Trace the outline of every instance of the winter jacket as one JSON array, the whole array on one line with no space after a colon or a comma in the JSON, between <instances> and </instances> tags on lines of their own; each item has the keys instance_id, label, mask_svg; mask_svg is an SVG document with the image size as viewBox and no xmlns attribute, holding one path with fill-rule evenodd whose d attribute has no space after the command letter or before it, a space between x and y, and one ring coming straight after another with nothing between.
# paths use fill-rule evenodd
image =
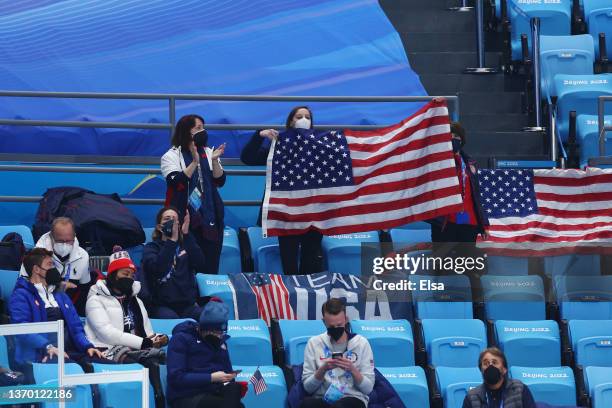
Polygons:
<instances>
[{"instance_id":1,"label":"winter jacket","mask_svg":"<svg viewBox=\"0 0 612 408\"><path fill-rule=\"evenodd\" d=\"M503 408L535 408L536 406L532 395L528 387L518 380L506 379L503 392ZM487 401L485 385L481 383L481 385L470 390L466 396L463 403L463 408L487 408L489 405Z\"/></svg>"},{"instance_id":2,"label":"winter jacket","mask_svg":"<svg viewBox=\"0 0 612 408\"><path fill-rule=\"evenodd\" d=\"M35 286L23 277L19 277L10 299L9 308L11 323L22 323L47 322L47 315L44 304ZM63 292L56 290L53 294L62 314L67 330L65 334L80 353L94 346L86 336L82 323L69 297ZM50 344L56 345L55 336L51 334L29 334L16 336L16 342L15 359L18 364L40 361L46 352L45 347Z\"/></svg>"},{"instance_id":3,"label":"winter jacket","mask_svg":"<svg viewBox=\"0 0 612 408\"><path fill-rule=\"evenodd\" d=\"M194 396L203 393L212 393L218 390L223 384L211 382L211 374L218 371L231 372L232 368L228 351L225 344L218 348L201 339L198 333L198 323L191 321L186 321L176 326L173 330L167 353L167 370L168 374L167 399L171 404L175 400Z\"/></svg>"},{"instance_id":4,"label":"winter jacket","mask_svg":"<svg viewBox=\"0 0 612 408\"><path fill-rule=\"evenodd\" d=\"M271 145L268 139L260 136L260 130L257 130L252 136L248 143L243 148L240 158L243 163L250 166L261 166L266 164ZM257 222L257 226L261 226L262 214L262 206L260 206Z\"/></svg>"},{"instance_id":5,"label":"winter jacket","mask_svg":"<svg viewBox=\"0 0 612 408\"><path fill-rule=\"evenodd\" d=\"M120 302L116 297L112 295L104 280L98 280L95 285L91 287L88 297L86 307L86 321L85 332L88 337L96 347L104 347L108 348L119 345L126 346L135 349L141 349L143 338L131 333L124 332L124 319L123 308ZM147 312L141 300L137 298L140 288L140 282L135 281L133 285L133 294L132 299L137 303L136 313L141 313L135 320L142 321L145 333L147 337L154 334Z\"/></svg>"},{"instance_id":6,"label":"winter jacket","mask_svg":"<svg viewBox=\"0 0 612 408\"><path fill-rule=\"evenodd\" d=\"M144 249L142 263L144 276L147 280L148 286L152 293L152 300L154 305L181 308L195 304L199 294L195 274L205 269L205 261L203 253L191 234L186 234L181 247L178 242L168 240L164 241L160 239L146 244ZM176 258L176 263L173 267Z\"/></svg>"}]
</instances>

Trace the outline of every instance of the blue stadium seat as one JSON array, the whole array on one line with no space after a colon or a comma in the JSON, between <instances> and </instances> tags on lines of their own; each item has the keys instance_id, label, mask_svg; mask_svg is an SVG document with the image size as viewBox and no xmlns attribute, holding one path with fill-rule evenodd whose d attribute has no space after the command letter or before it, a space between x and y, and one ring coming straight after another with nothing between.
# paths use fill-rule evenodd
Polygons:
<instances>
[{"instance_id":1,"label":"blue stadium seat","mask_svg":"<svg viewBox=\"0 0 612 408\"><path fill-rule=\"evenodd\" d=\"M407 224L401 226L396 228L397 229L419 230L431 230L431 225L428 223L424 221L417 221L419 222L414 222Z\"/></svg>"},{"instance_id":2,"label":"blue stadium seat","mask_svg":"<svg viewBox=\"0 0 612 408\"><path fill-rule=\"evenodd\" d=\"M128 248L124 249L129 253L131 259L135 265L139 268L141 267L142 258L144 249L144 245L140 244L133 247Z\"/></svg>"},{"instance_id":3,"label":"blue stadium seat","mask_svg":"<svg viewBox=\"0 0 612 408\"><path fill-rule=\"evenodd\" d=\"M57 378L58 369L57 364L49 364L33 363L32 366L34 378L37 385L44 385L47 387L58 387ZM88 385L79 385L73 390L75 397L74 401L66 404L66 406L76 406L85 408L89 408L93 407L91 387ZM68 363L64 365L66 375L77 374L84 374L82 369L77 363ZM59 403L45 403L41 405L44 408L54 408L59 407Z\"/></svg>"},{"instance_id":4,"label":"blue stadium seat","mask_svg":"<svg viewBox=\"0 0 612 408\"><path fill-rule=\"evenodd\" d=\"M186 321L193 321L193 319L186 318L184 319L155 319L151 318L150 320L154 332L158 334L166 334L170 339L172 336L172 331L177 325Z\"/></svg>"},{"instance_id":5,"label":"blue stadium seat","mask_svg":"<svg viewBox=\"0 0 612 408\"><path fill-rule=\"evenodd\" d=\"M280 319L279 325L283 341L283 345L285 350L285 360L286 364L291 366L295 365L299 365L303 363L304 353L305 348L308 341L311 337L324 333L326 330L324 323L320 320L290 320Z\"/></svg>"},{"instance_id":6,"label":"blue stadium seat","mask_svg":"<svg viewBox=\"0 0 612 408\"><path fill-rule=\"evenodd\" d=\"M5 300L5 304L9 300L15 286L17 280L19 276L19 271L5 270L0 270L0 296Z\"/></svg>"},{"instance_id":7,"label":"blue stadium seat","mask_svg":"<svg viewBox=\"0 0 612 408\"><path fill-rule=\"evenodd\" d=\"M251 319L249 320L230 320L228 323L228 335L231 336L227 343L230 356L233 365L255 366L262 365L272 365L272 349L269 330L265 322L261 319Z\"/></svg>"},{"instance_id":8,"label":"blue stadium seat","mask_svg":"<svg viewBox=\"0 0 612 408\"><path fill-rule=\"evenodd\" d=\"M573 75L590 74L594 74L594 64L595 60L593 38L587 34L582 35L552 36L540 36L540 43L541 69L541 80L542 98L545 99L551 95L553 84L554 75L559 74L569 74Z\"/></svg>"},{"instance_id":9,"label":"blue stadium seat","mask_svg":"<svg viewBox=\"0 0 612 408\"><path fill-rule=\"evenodd\" d=\"M528 259L523 257L514 257L490 255L492 256L487 256L487 273L490 275L510 276L523 275L528 275Z\"/></svg>"},{"instance_id":10,"label":"blue stadium seat","mask_svg":"<svg viewBox=\"0 0 612 408\"><path fill-rule=\"evenodd\" d=\"M577 138L580 148L580 166L583 167L588 164L588 158L597 157L600 155L599 150L599 140L598 117L595 115L585 115L579 114L577 118L577 129L576 127ZM606 132L605 143L605 155L612 155L612 135L610 132ZM604 124L608 126L612 125L612 116L607 115L604 119Z\"/></svg>"},{"instance_id":11,"label":"blue stadium seat","mask_svg":"<svg viewBox=\"0 0 612 408\"><path fill-rule=\"evenodd\" d=\"M167 385L168 381L167 376L167 365L165 364L161 364L159 365L160 369L160 380L162 387L164 395L165 396L167 397ZM166 400L166 406L169 406L167 402Z\"/></svg>"},{"instance_id":12,"label":"blue stadium seat","mask_svg":"<svg viewBox=\"0 0 612 408\"><path fill-rule=\"evenodd\" d=\"M585 387L591 399L591 404L592 408L607 408L612 406L612 383L609 378L612 378L612 368L608 367L586 367L584 373Z\"/></svg>"},{"instance_id":13,"label":"blue stadium seat","mask_svg":"<svg viewBox=\"0 0 612 408\"><path fill-rule=\"evenodd\" d=\"M230 319L235 319L234 302L233 291L231 287L231 283L229 277L226 275L215 275L198 273L196 276L200 296L215 296L220 298L228 306Z\"/></svg>"},{"instance_id":14,"label":"blue stadium seat","mask_svg":"<svg viewBox=\"0 0 612 408\"><path fill-rule=\"evenodd\" d=\"M411 367L378 367L378 362L375 358L377 368L391 384L406 407L410 407L429 408L429 394L427 380L423 369L417 366Z\"/></svg>"},{"instance_id":15,"label":"blue stadium seat","mask_svg":"<svg viewBox=\"0 0 612 408\"><path fill-rule=\"evenodd\" d=\"M487 340L485 327L482 321L474 319L424 319L422 323L423 337L428 357L428 362L435 366L460 367L473 367L478 359L479 354L487 346Z\"/></svg>"},{"instance_id":16,"label":"blue stadium seat","mask_svg":"<svg viewBox=\"0 0 612 408\"><path fill-rule=\"evenodd\" d=\"M612 49L612 3L607 0L582 0L584 9L585 20L587 24L587 28L590 35L592 35L595 41L595 49L596 55L599 59L600 52L599 47L599 34L601 33L605 34L608 57L610 56Z\"/></svg>"},{"instance_id":17,"label":"blue stadium seat","mask_svg":"<svg viewBox=\"0 0 612 408\"><path fill-rule=\"evenodd\" d=\"M285 408L286 404L287 388L284 376L282 370L276 366L269 365L267 366L259 366L259 369L267 385L267 390L263 393L257 396L255 395L252 384L248 383L249 389L242 401L245 406L249 408ZM244 370L237 375L236 381L249 381L257 367L253 366L243 366L233 365L233 369Z\"/></svg>"},{"instance_id":18,"label":"blue stadium seat","mask_svg":"<svg viewBox=\"0 0 612 408\"><path fill-rule=\"evenodd\" d=\"M556 300L560 307L561 319L566 320L574 320L578 319L587 320L600 319L605 320L612 319L612 276L558 276L554 281Z\"/></svg>"},{"instance_id":19,"label":"blue stadium seat","mask_svg":"<svg viewBox=\"0 0 612 408\"><path fill-rule=\"evenodd\" d=\"M559 328L557 322L551 320L537 321L511 321L499 320L495 322L495 331L497 343L506 356L509 364L513 365L535 367L556 367L561 365L561 350Z\"/></svg>"},{"instance_id":20,"label":"blue stadium seat","mask_svg":"<svg viewBox=\"0 0 612 408\"><path fill-rule=\"evenodd\" d=\"M152 235L155 229L155 227L149 227L147 228L143 228L143 230L145 234L145 243L152 242Z\"/></svg>"},{"instance_id":21,"label":"blue stadium seat","mask_svg":"<svg viewBox=\"0 0 612 408\"><path fill-rule=\"evenodd\" d=\"M531 275L526 276L482 276L481 279L484 295L485 305L485 313L487 320L545 320L545 300L544 289L542 280L539 276Z\"/></svg>"},{"instance_id":22,"label":"blue stadium seat","mask_svg":"<svg viewBox=\"0 0 612 408\"><path fill-rule=\"evenodd\" d=\"M5 225L0 227L0 240L7 234L11 232L16 232L20 234L23 240L26 249L30 249L34 247L35 243L32 233L29 227L25 225Z\"/></svg>"},{"instance_id":23,"label":"blue stadium seat","mask_svg":"<svg viewBox=\"0 0 612 408\"><path fill-rule=\"evenodd\" d=\"M398 228L389 230L393 244L393 247L396 251L408 248L414 247L414 251L410 250L407 252L413 256L422 253L427 253L431 252L430 244L431 242L431 230L423 228ZM425 223L428 227L430 225Z\"/></svg>"},{"instance_id":24,"label":"blue stadium seat","mask_svg":"<svg viewBox=\"0 0 612 408\"><path fill-rule=\"evenodd\" d=\"M591 320L571 320L568 327L570 343L574 352L576 364L583 366L603 366L612 367L612 320L605 320L594 322Z\"/></svg>"},{"instance_id":25,"label":"blue stadium seat","mask_svg":"<svg viewBox=\"0 0 612 408\"><path fill-rule=\"evenodd\" d=\"M10 368L9 360L8 347L7 341L5 336L0 336L0 367Z\"/></svg>"},{"instance_id":26,"label":"blue stadium seat","mask_svg":"<svg viewBox=\"0 0 612 408\"><path fill-rule=\"evenodd\" d=\"M431 276L427 277L423 276L413 275L409 280L417 282L422 279L429 279L436 283L444 283L444 291L425 291L419 290L412 293L416 315L418 319L473 319L472 294L469 278L463 275L439 276Z\"/></svg>"},{"instance_id":27,"label":"blue stadium seat","mask_svg":"<svg viewBox=\"0 0 612 408\"><path fill-rule=\"evenodd\" d=\"M264 238L262 235L262 229L259 227L248 227L247 232L251 248L251 254L254 264L254 272L282 274L282 265L281 263L277 237L268 237Z\"/></svg>"},{"instance_id":28,"label":"blue stadium seat","mask_svg":"<svg viewBox=\"0 0 612 408\"><path fill-rule=\"evenodd\" d=\"M528 386L536 402L544 402L551 405L562 406L576 406L576 390L574 374L570 367L548 367L542 368L524 367L513 365L509 370L511 378L519 380Z\"/></svg>"},{"instance_id":29,"label":"blue stadium seat","mask_svg":"<svg viewBox=\"0 0 612 408\"><path fill-rule=\"evenodd\" d=\"M221 254L219 269L219 274L225 274L238 273L242 272L241 267L241 263L240 248L237 233L235 229L226 226L224 232L224 239Z\"/></svg>"},{"instance_id":30,"label":"blue stadium seat","mask_svg":"<svg viewBox=\"0 0 612 408\"><path fill-rule=\"evenodd\" d=\"M561 0L557 3L544 2L524 3L520 3L516 0L507 0L508 9L508 13L511 23L511 48L512 60L517 61L522 59L521 35L527 35L529 49L531 53L531 38L530 19L536 17L540 18L540 27L542 35L571 35L571 0Z\"/></svg>"},{"instance_id":31,"label":"blue stadium seat","mask_svg":"<svg viewBox=\"0 0 612 408\"><path fill-rule=\"evenodd\" d=\"M547 276L556 278L557 276L570 275L601 275L600 259L599 255L590 255L572 254L570 255L564 255L545 257L544 260L544 270Z\"/></svg>"},{"instance_id":32,"label":"blue stadium seat","mask_svg":"<svg viewBox=\"0 0 612 408\"><path fill-rule=\"evenodd\" d=\"M369 232L328 236L324 236L322 240L322 245L324 257L327 261L327 270L331 272L346 274L361 275L361 244L366 243L379 242L378 232Z\"/></svg>"},{"instance_id":33,"label":"blue stadium seat","mask_svg":"<svg viewBox=\"0 0 612 408\"><path fill-rule=\"evenodd\" d=\"M557 96L557 128L563 141L567 141L569 132L569 115L570 111L575 111L580 114L597 115L598 109L598 104L597 100L598 96L607 95L612 95L612 74L584 75L570 75L558 74L554 76L554 88L553 95ZM612 108L607 104L605 114L609 115L612 114Z\"/></svg>"},{"instance_id":34,"label":"blue stadium seat","mask_svg":"<svg viewBox=\"0 0 612 408\"><path fill-rule=\"evenodd\" d=\"M351 320L351 327L352 331L367 338L373 350L376 367L403 367L414 366L415 362L414 353L414 341L410 323L406 320Z\"/></svg>"},{"instance_id":35,"label":"blue stadium seat","mask_svg":"<svg viewBox=\"0 0 612 408\"><path fill-rule=\"evenodd\" d=\"M444 402L444 408L461 408L464 400L469 390L482 384L482 375L479 369L474 366L478 356L472 362L471 367L460 368L450 367L436 367L436 381Z\"/></svg>"},{"instance_id":36,"label":"blue stadium seat","mask_svg":"<svg viewBox=\"0 0 612 408\"><path fill-rule=\"evenodd\" d=\"M100 402L102 407L124 407L126 404L126 395L130 395L129 405L137 407L142 405L142 397L141 384L136 382L120 382L122 383L99 384L98 388L100 396ZM142 370L144 367L138 364L107 364L93 363L94 372L98 373L107 372L129 371ZM152 385L149 385L149 402L150 406L155 406L154 391Z\"/></svg>"}]
</instances>

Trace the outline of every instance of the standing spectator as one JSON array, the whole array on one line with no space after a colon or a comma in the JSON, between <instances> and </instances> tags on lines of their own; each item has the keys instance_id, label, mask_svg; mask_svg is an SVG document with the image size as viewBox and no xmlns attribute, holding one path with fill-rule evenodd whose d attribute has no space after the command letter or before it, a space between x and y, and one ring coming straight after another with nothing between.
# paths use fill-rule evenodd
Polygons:
<instances>
[{"instance_id":1,"label":"standing spectator","mask_svg":"<svg viewBox=\"0 0 612 408\"><path fill-rule=\"evenodd\" d=\"M508 367L506 358L502 351L494 347L486 349L480 354L478 364L483 376L484 384L470 390L464 400L462 408L479 408L483 407L492 408L512 407L513 408L537 408L533 397L528 387L518 380L507 378Z\"/></svg>"},{"instance_id":2,"label":"standing spectator","mask_svg":"<svg viewBox=\"0 0 612 408\"><path fill-rule=\"evenodd\" d=\"M166 206L173 206L179 210L179 215L182 222L187 210L191 215L191 223L190 227L197 242L206 257L206 268L200 272L211 274L218 274L219 261L223 242L224 218L224 205L217 189L225 184L225 174L220 162L220 158L223 154L225 149L225 143L213 150L207 146L209 136L204 128L204 119L197 115L185 115L178 121L172 139L172 147L161 157L161 171L167 182Z\"/></svg>"},{"instance_id":3,"label":"standing spectator","mask_svg":"<svg viewBox=\"0 0 612 408\"><path fill-rule=\"evenodd\" d=\"M283 271L285 275L306 274L320 272L322 268L322 251L321 247L322 235L318 230L311 230L305 233L278 237ZM248 165L265 165L272 142L278 137L278 131L271 129L257 130L241 153L241 160ZM306 106L299 106L292 109L287 118L285 125L286 129L296 128L307 129L313 129L313 116L311 110ZM261 226L261 209L256 223Z\"/></svg>"},{"instance_id":4,"label":"standing spectator","mask_svg":"<svg viewBox=\"0 0 612 408\"><path fill-rule=\"evenodd\" d=\"M145 245L142 263L144 276L152 293L152 315L157 318L192 318L197 321L201 313L201 308L197 303L199 293L195 276L197 272L205 270L205 259L200 248L190 232L190 216L187 212L181 226L178 211L171 207L163 207L156 216L156 226L152 236L153 240Z\"/></svg>"},{"instance_id":5,"label":"standing spectator","mask_svg":"<svg viewBox=\"0 0 612 408\"><path fill-rule=\"evenodd\" d=\"M346 315L346 306L340 299L332 298L323 304L322 309L323 320L328 331L309 340L305 350L302 380L305 391L313 396L307 398L302 401L301 408L323 408L327 407L342 408L366 408L369 400L368 396L373 389L375 380L373 354L367 339L360 335L350 333L348 329L348 319Z\"/></svg>"}]
</instances>

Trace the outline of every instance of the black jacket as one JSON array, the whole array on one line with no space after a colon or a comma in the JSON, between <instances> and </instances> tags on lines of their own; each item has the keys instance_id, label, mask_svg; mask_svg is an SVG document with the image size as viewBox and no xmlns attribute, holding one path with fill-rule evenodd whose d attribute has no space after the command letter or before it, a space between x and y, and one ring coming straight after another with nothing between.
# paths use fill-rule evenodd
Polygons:
<instances>
[{"instance_id":1,"label":"black jacket","mask_svg":"<svg viewBox=\"0 0 612 408\"><path fill-rule=\"evenodd\" d=\"M261 130L257 130L252 136L248 143L244 147L241 153L240 159L244 164L252 166L259 166L267 164L267 159L270 149L270 145L267 138L259 136ZM261 226L262 218L262 207L261 205L256 225ZM263 197L262 199L262 206L263 204Z\"/></svg>"}]
</instances>

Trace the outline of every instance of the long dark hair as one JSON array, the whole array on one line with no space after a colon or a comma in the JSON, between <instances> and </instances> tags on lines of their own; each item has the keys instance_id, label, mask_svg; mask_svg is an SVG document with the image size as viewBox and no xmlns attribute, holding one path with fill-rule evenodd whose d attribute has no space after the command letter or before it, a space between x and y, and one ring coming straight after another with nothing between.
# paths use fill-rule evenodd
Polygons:
<instances>
[{"instance_id":1,"label":"long dark hair","mask_svg":"<svg viewBox=\"0 0 612 408\"><path fill-rule=\"evenodd\" d=\"M162 238L162 234L157 228L157 227L161 222L163 214L167 211L170 210L175 211L180 217L180 214L178 210L173 206L168 206L161 208L158 212L156 216L156 222L155 227L152 234L152 240L159 240Z\"/></svg>"},{"instance_id":2,"label":"long dark hair","mask_svg":"<svg viewBox=\"0 0 612 408\"><path fill-rule=\"evenodd\" d=\"M191 134L191 130L196 124L196 119L200 119L204 125L205 121L201 116L194 114L182 116L176 124L174 132L172 136L171 142L172 146L176 147L180 147L184 150L189 150L190 145L193 139Z\"/></svg>"},{"instance_id":3,"label":"long dark hair","mask_svg":"<svg viewBox=\"0 0 612 408\"><path fill-rule=\"evenodd\" d=\"M314 122L314 118L311 109L307 106L297 106L292 109L287 117L285 125L287 129L291 127L291 123L296 112L301 109L305 109L309 111L311 123L311 128L313 128Z\"/></svg>"}]
</instances>

